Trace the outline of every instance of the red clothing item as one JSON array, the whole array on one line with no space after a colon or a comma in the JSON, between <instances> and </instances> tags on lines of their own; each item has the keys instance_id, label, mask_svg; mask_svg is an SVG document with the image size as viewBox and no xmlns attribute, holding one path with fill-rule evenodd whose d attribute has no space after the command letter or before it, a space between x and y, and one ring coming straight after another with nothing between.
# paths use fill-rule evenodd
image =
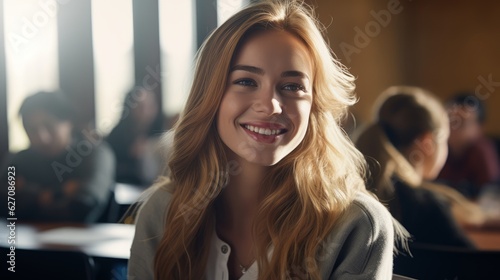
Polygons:
<instances>
[{"instance_id":1,"label":"red clothing item","mask_svg":"<svg viewBox=\"0 0 500 280\"><path fill-rule=\"evenodd\" d=\"M444 180L451 185L456 187L457 186L464 183L471 184L476 188L480 188L486 184L500 180L500 165L495 145L491 140L485 137L482 137L472 144L462 156L458 158L449 154L446 162L438 177L439 180Z\"/></svg>"}]
</instances>

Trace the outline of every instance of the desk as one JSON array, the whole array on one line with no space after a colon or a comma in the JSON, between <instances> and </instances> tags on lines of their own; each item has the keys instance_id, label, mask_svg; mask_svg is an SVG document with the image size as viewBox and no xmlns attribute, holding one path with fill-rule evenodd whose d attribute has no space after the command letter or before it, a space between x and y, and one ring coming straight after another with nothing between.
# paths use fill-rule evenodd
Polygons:
<instances>
[{"instance_id":1,"label":"desk","mask_svg":"<svg viewBox=\"0 0 500 280\"><path fill-rule=\"evenodd\" d=\"M479 249L485 251L500 251L500 227L496 224L487 224L489 225L477 226L463 226L465 233L476 246Z\"/></svg>"},{"instance_id":2,"label":"desk","mask_svg":"<svg viewBox=\"0 0 500 280\"><path fill-rule=\"evenodd\" d=\"M109 258L113 259L128 260L130 255L130 249L134 233L134 225L116 224L94 224L90 225L59 223L52 223L48 224L40 223L34 223L24 224L20 223L16 225L16 248L33 250L40 249L69 250L83 252L92 257ZM7 241L9 230L6 226L0 226L0 247L10 247Z\"/></svg>"},{"instance_id":3,"label":"desk","mask_svg":"<svg viewBox=\"0 0 500 280\"><path fill-rule=\"evenodd\" d=\"M32 279L34 274L39 273L29 270L27 266L33 266L32 259L27 260L25 255L19 252L27 252L26 250L34 252L57 251L72 251L81 252L91 257L94 264L92 268L95 279L100 280L105 280L114 279L119 280L126 279L127 275L127 263L130 256L130 249L134 233L134 225L116 224L92 224L92 225L68 223L20 223L16 225L15 231L16 237L15 241L16 255L16 267L18 267L18 272ZM11 244L8 243L9 228L4 225L0 226L0 250L9 252ZM56 267L49 271L51 279L66 279L66 274Z\"/></svg>"},{"instance_id":4,"label":"desk","mask_svg":"<svg viewBox=\"0 0 500 280\"><path fill-rule=\"evenodd\" d=\"M486 220L481 224L462 225L463 228L467 236L471 239L478 249L485 251L500 251L500 189L496 186L492 186L483 190L477 201L473 202L483 211Z\"/></svg>"}]
</instances>

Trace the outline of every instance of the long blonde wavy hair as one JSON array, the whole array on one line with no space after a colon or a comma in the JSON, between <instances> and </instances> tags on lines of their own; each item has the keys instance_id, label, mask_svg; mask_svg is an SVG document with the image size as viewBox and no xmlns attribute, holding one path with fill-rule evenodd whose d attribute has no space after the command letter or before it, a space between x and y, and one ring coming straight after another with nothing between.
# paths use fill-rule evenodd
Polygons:
<instances>
[{"instance_id":1,"label":"long blonde wavy hair","mask_svg":"<svg viewBox=\"0 0 500 280\"><path fill-rule=\"evenodd\" d=\"M308 128L304 138L297 148L275 165L271 166L263 184L267 186L254 225L254 236L259 236L255 245L259 270L259 279L280 279L293 276L290 271L302 268L301 273L306 272L309 279L320 279L318 263L315 258L321 248L321 242L333 228L337 219L359 191L365 191L363 180L365 165L363 157L355 148L339 125L349 106L355 103L353 78L335 58L323 36L321 26L315 18L312 9L301 1L271 1L254 3L233 16L211 34L198 52L193 82L188 100L180 119L174 129L173 151L169 162L172 196L166 219L166 227L155 257L155 279L203 279L215 222L214 215L214 203L227 181L230 164L226 158L225 147L217 133L215 117L225 90L231 62L241 42L253 32L265 30L283 30L301 39L307 47L313 64L313 100ZM273 247L272 256L268 257L268 250Z\"/></svg>"}]
</instances>

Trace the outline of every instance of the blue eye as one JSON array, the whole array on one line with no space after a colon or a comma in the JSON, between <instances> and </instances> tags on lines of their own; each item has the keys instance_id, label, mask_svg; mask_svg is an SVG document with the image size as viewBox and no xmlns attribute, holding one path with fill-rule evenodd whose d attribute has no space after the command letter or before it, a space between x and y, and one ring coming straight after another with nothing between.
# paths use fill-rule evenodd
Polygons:
<instances>
[{"instance_id":1,"label":"blue eye","mask_svg":"<svg viewBox=\"0 0 500 280\"><path fill-rule=\"evenodd\" d=\"M250 79L239 79L234 82L234 84L239 85L246 87L256 87L256 84L254 80Z\"/></svg>"},{"instance_id":2,"label":"blue eye","mask_svg":"<svg viewBox=\"0 0 500 280\"><path fill-rule=\"evenodd\" d=\"M296 92L298 91L302 91L306 92L305 87L299 84L287 84L282 87L283 91L284 90Z\"/></svg>"}]
</instances>

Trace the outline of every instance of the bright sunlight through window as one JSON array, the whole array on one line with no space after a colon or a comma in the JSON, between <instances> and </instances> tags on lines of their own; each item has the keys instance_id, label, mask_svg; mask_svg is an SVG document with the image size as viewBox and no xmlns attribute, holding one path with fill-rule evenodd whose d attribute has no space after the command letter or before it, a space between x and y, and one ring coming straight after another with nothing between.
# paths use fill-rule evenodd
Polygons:
<instances>
[{"instance_id":1,"label":"bright sunlight through window","mask_svg":"<svg viewBox=\"0 0 500 280\"><path fill-rule=\"evenodd\" d=\"M240 10L242 7L246 5L248 1L246 0L218 0L217 3L217 12L218 26L219 26L223 23L230 17Z\"/></svg>"},{"instance_id":2,"label":"bright sunlight through window","mask_svg":"<svg viewBox=\"0 0 500 280\"><path fill-rule=\"evenodd\" d=\"M163 109L165 113L172 115L181 111L188 94L190 82L192 78L193 60L195 49L195 20L194 0L178 1L160 0L159 5L160 31L161 63L162 73Z\"/></svg>"},{"instance_id":3,"label":"bright sunlight through window","mask_svg":"<svg viewBox=\"0 0 500 280\"><path fill-rule=\"evenodd\" d=\"M95 85L96 115L96 127L101 133L106 134L112 129L117 122L121 114L124 95L134 86L134 66L133 57L134 53L133 44L133 23L132 0L92 0L92 23Z\"/></svg>"},{"instance_id":4,"label":"bright sunlight through window","mask_svg":"<svg viewBox=\"0 0 500 280\"><path fill-rule=\"evenodd\" d=\"M57 19L58 5L56 1L23 0L4 0L4 25L7 81L7 109L9 129L9 149L14 152L27 148L29 143L20 118L18 114L19 108L24 98L40 90L51 91L59 88L58 68L57 25Z\"/></svg>"}]
</instances>

